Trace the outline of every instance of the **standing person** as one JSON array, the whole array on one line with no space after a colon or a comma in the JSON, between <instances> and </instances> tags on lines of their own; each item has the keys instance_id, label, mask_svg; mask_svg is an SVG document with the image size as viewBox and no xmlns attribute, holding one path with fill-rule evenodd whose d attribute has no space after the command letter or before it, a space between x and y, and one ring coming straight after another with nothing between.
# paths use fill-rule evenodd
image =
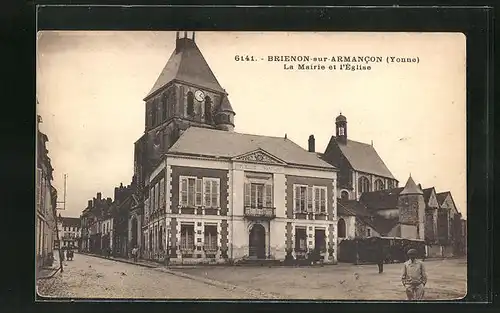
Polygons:
<instances>
[{"instance_id":1,"label":"standing person","mask_svg":"<svg viewBox=\"0 0 500 313\"><path fill-rule=\"evenodd\" d=\"M378 250L377 258L377 262L379 274L382 273L383 273L383 268L386 257L385 249L382 245Z\"/></svg>"},{"instance_id":2,"label":"standing person","mask_svg":"<svg viewBox=\"0 0 500 313\"><path fill-rule=\"evenodd\" d=\"M420 260L416 260L417 252L415 249L411 249L407 252L409 260L405 262L403 266L402 279L402 283L406 290L407 300L422 300L424 295L424 288L427 282L427 277L424 265Z\"/></svg>"},{"instance_id":3,"label":"standing person","mask_svg":"<svg viewBox=\"0 0 500 313\"><path fill-rule=\"evenodd\" d=\"M136 246L134 246L134 248L132 250L132 255L135 263L136 261L137 263L137 258L138 250Z\"/></svg>"}]
</instances>

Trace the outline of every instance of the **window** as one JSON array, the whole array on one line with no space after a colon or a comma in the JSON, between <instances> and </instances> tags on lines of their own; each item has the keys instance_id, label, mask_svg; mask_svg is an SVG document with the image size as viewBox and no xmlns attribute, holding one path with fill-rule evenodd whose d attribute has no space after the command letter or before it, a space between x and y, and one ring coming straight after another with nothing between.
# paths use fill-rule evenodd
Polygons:
<instances>
[{"instance_id":1,"label":"window","mask_svg":"<svg viewBox=\"0 0 500 313\"><path fill-rule=\"evenodd\" d=\"M306 228L302 227L296 227L295 232L295 250L298 251L306 251L307 249L307 239Z\"/></svg>"},{"instance_id":2,"label":"window","mask_svg":"<svg viewBox=\"0 0 500 313\"><path fill-rule=\"evenodd\" d=\"M341 191L341 200L349 200L349 194L348 192L344 190L345 191Z\"/></svg>"},{"instance_id":3,"label":"window","mask_svg":"<svg viewBox=\"0 0 500 313\"><path fill-rule=\"evenodd\" d=\"M204 110L205 116L205 122L210 123L212 123L212 103L211 98L207 96L206 98L205 96L205 106Z\"/></svg>"},{"instance_id":4,"label":"window","mask_svg":"<svg viewBox=\"0 0 500 313\"><path fill-rule=\"evenodd\" d=\"M371 237L371 229L369 228L367 228L367 237Z\"/></svg>"},{"instance_id":5,"label":"window","mask_svg":"<svg viewBox=\"0 0 500 313\"><path fill-rule=\"evenodd\" d=\"M219 207L219 179L213 178L205 178L203 179L204 189L204 206L207 207L211 207L215 208Z\"/></svg>"},{"instance_id":6,"label":"window","mask_svg":"<svg viewBox=\"0 0 500 313\"><path fill-rule=\"evenodd\" d=\"M153 249L153 231L154 230L150 229L149 234L149 250L152 251Z\"/></svg>"},{"instance_id":7,"label":"window","mask_svg":"<svg viewBox=\"0 0 500 313\"><path fill-rule=\"evenodd\" d=\"M215 225L205 225L204 230L204 244L205 250L209 250L214 251L212 250L217 250L217 226Z\"/></svg>"},{"instance_id":8,"label":"window","mask_svg":"<svg viewBox=\"0 0 500 313\"><path fill-rule=\"evenodd\" d=\"M358 179L359 189L360 193L369 192L370 190L370 184L369 180L365 177L363 176Z\"/></svg>"},{"instance_id":9,"label":"window","mask_svg":"<svg viewBox=\"0 0 500 313\"><path fill-rule=\"evenodd\" d=\"M155 210L154 204L155 206L155 201L154 196L155 196L154 192L154 188L153 186L150 190L150 198L149 196L150 202L149 211L152 212Z\"/></svg>"},{"instance_id":10,"label":"window","mask_svg":"<svg viewBox=\"0 0 500 313\"><path fill-rule=\"evenodd\" d=\"M202 204L202 180L195 177L182 177L181 175L180 180L180 198L179 196L180 201L180 205L184 207L188 207L201 206Z\"/></svg>"},{"instance_id":11,"label":"window","mask_svg":"<svg viewBox=\"0 0 500 313\"><path fill-rule=\"evenodd\" d=\"M327 203L327 188L322 186L316 186L294 185L294 208L295 212L303 213L307 212L326 213Z\"/></svg>"},{"instance_id":12,"label":"window","mask_svg":"<svg viewBox=\"0 0 500 313\"><path fill-rule=\"evenodd\" d=\"M337 229L337 234L339 238L346 238L346 224L344 219L340 218L338 222Z\"/></svg>"},{"instance_id":13,"label":"window","mask_svg":"<svg viewBox=\"0 0 500 313\"><path fill-rule=\"evenodd\" d=\"M164 179L163 177L160 181L159 186L159 207L160 209L164 209L165 207L165 190Z\"/></svg>"},{"instance_id":14,"label":"window","mask_svg":"<svg viewBox=\"0 0 500 313\"><path fill-rule=\"evenodd\" d=\"M377 191L382 190L384 190L385 186L384 188L384 183L381 179L377 179L375 182L375 188Z\"/></svg>"},{"instance_id":15,"label":"window","mask_svg":"<svg viewBox=\"0 0 500 313\"><path fill-rule=\"evenodd\" d=\"M154 127L156 126L158 122L157 117L158 119L158 103L157 99L154 99L152 102L152 126Z\"/></svg>"},{"instance_id":16,"label":"window","mask_svg":"<svg viewBox=\"0 0 500 313\"><path fill-rule=\"evenodd\" d=\"M162 120L166 120L169 115L168 108L169 108L168 103L168 94L166 93L165 92L162 96L161 100L162 108Z\"/></svg>"},{"instance_id":17,"label":"window","mask_svg":"<svg viewBox=\"0 0 500 313\"><path fill-rule=\"evenodd\" d=\"M156 183L154 187L154 191L155 197L154 195L155 203L155 211L159 209L159 183Z\"/></svg>"},{"instance_id":18,"label":"window","mask_svg":"<svg viewBox=\"0 0 500 313\"><path fill-rule=\"evenodd\" d=\"M394 182L391 180L389 180L388 183L388 187L386 188L390 189L393 189L394 187Z\"/></svg>"},{"instance_id":19,"label":"window","mask_svg":"<svg viewBox=\"0 0 500 313\"><path fill-rule=\"evenodd\" d=\"M256 208L269 207L273 207L273 193L272 189L273 189L271 184L257 183L245 183L244 189L245 199L245 206L248 207Z\"/></svg>"},{"instance_id":20,"label":"window","mask_svg":"<svg viewBox=\"0 0 500 313\"><path fill-rule=\"evenodd\" d=\"M314 209L316 213L326 213L326 195L327 191L326 187L313 187L314 189Z\"/></svg>"},{"instance_id":21,"label":"window","mask_svg":"<svg viewBox=\"0 0 500 313\"><path fill-rule=\"evenodd\" d=\"M194 96L192 92L190 90L187 94L187 114L190 116L194 115Z\"/></svg>"},{"instance_id":22,"label":"window","mask_svg":"<svg viewBox=\"0 0 500 313\"><path fill-rule=\"evenodd\" d=\"M300 186L296 185L298 186L294 186L294 204L295 208L294 208L296 212L306 212L307 210L306 206L307 202L307 186Z\"/></svg>"},{"instance_id":23,"label":"window","mask_svg":"<svg viewBox=\"0 0 500 313\"><path fill-rule=\"evenodd\" d=\"M344 136L345 134L345 132L344 127L339 127L338 130L339 136Z\"/></svg>"},{"instance_id":24,"label":"window","mask_svg":"<svg viewBox=\"0 0 500 313\"><path fill-rule=\"evenodd\" d=\"M42 177L42 173L41 169L37 169L37 176L36 189L36 193L37 209L41 210L41 187Z\"/></svg>"},{"instance_id":25,"label":"window","mask_svg":"<svg viewBox=\"0 0 500 313\"><path fill-rule=\"evenodd\" d=\"M194 250L194 225L181 225L181 249L184 250Z\"/></svg>"}]
</instances>

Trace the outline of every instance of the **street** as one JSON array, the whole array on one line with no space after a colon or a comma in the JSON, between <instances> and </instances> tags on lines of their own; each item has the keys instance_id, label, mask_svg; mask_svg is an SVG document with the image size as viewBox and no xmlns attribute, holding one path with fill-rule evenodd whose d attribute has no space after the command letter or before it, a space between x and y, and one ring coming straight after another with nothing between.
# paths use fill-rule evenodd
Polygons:
<instances>
[{"instance_id":1,"label":"street","mask_svg":"<svg viewBox=\"0 0 500 313\"><path fill-rule=\"evenodd\" d=\"M404 288L401 283L401 274L402 264L384 264L384 272L379 275L377 265L355 265L343 263L337 265L318 267L234 267L206 269L202 268L182 269L183 272L193 275L197 275L241 286L247 286L268 293L281 295L282 298L293 299L383 300L406 300ZM464 297L466 294L467 264L465 259L450 259L448 260L428 260L424 262L428 277L424 300L450 300Z\"/></svg>"},{"instance_id":2,"label":"street","mask_svg":"<svg viewBox=\"0 0 500 313\"><path fill-rule=\"evenodd\" d=\"M159 270L80 254L75 254L74 261L65 261L64 272L56 274L53 279L39 280L38 295L48 297L77 298L109 298L113 299L122 298L178 299L182 298L199 299L237 299L252 298L251 294L235 291L231 291L201 282L176 276Z\"/></svg>"},{"instance_id":3,"label":"street","mask_svg":"<svg viewBox=\"0 0 500 313\"><path fill-rule=\"evenodd\" d=\"M115 298L186 299L312 299L379 300L405 300L405 294L400 279L402 264L389 264L384 266L384 273L378 274L377 265L359 265L343 264L320 267L245 267L236 266L230 267L199 267L172 269L166 269L162 267L150 268L76 253L74 261L65 261L64 273L57 273L52 279L40 280L38 289L40 296L70 298ZM466 295L466 272L467 264L464 258L450 260L428 260L424 262L428 275L428 282L425 292L425 300L447 300L460 298Z\"/></svg>"}]
</instances>

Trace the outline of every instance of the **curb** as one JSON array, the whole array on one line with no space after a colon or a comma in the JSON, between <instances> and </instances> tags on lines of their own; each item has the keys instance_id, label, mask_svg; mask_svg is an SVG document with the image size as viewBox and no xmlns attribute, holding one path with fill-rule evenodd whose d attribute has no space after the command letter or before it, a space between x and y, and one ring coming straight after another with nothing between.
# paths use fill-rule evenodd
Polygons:
<instances>
[{"instance_id":1,"label":"curb","mask_svg":"<svg viewBox=\"0 0 500 313\"><path fill-rule=\"evenodd\" d=\"M80 253L80 254L92 257L119 262L124 263L135 265L143 267L152 268L154 269L155 268L161 267L161 265L146 264L146 263L130 261L128 260L111 257L109 258L99 255L84 253Z\"/></svg>"}]
</instances>

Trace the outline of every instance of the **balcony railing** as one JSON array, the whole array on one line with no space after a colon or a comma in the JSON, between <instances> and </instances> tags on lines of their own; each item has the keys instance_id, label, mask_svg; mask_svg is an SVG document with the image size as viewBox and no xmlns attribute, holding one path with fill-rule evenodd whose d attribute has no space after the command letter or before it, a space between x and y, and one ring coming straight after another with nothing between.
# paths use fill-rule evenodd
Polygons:
<instances>
[{"instance_id":1,"label":"balcony railing","mask_svg":"<svg viewBox=\"0 0 500 313\"><path fill-rule=\"evenodd\" d=\"M244 210L244 215L245 217L256 218L275 218L275 208L273 207L259 207L261 208L255 207L245 207Z\"/></svg>"}]
</instances>

